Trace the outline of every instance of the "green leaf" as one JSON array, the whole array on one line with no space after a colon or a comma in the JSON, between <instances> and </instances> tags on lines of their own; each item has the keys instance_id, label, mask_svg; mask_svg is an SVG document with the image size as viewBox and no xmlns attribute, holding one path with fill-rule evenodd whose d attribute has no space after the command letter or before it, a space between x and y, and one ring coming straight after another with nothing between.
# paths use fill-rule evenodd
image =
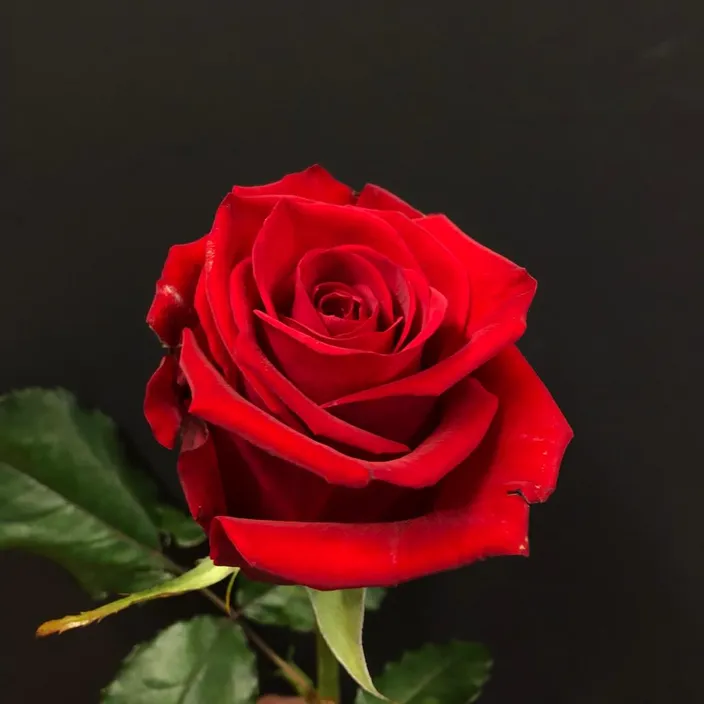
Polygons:
<instances>
[{"instance_id":1,"label":"green leaf","mask_svg":"<svg viewBox=\"0 0 704 704\"><path fill-rule=\"evenodd\" d=\"M314 630L316 621L311 602L305 588L298 586L277 586L256 582L240 577L238 581L237 604L247 618L258 623L283 627L300 632L310 632ZM387 590L382 588L367 588L364 607L369 610L378 610Z\"/></svg>"},{"instance_id":2,"label":"green leaf","mask_svg":"<svg viewBox=\"0 0 704 704\"><path fill-rule=\"evenodd\" d=\"M241 577L238 583L236 602L243 614L250 620L267 625L274 625L288 628L300 632L308 632L315 629L315 617L310 600L304 588L297 586L274 586L249 580Z\"/></svg>"},{"instance_id":3,"label":"green leaf","mask_svg":"<svg viewBox=\"0 0 704 704\"><path fill-rule=\"evenodd\" d=\"M137 646L126 660L116 678L104 691L101 698L101 704L220 704L253 704L258 696L255 656L249 649L242 630L228 619L209 616L201 616L187 622L178 622L160 633L150 642Z\"/></svg>"},{"instance_id":4,"label":"green leaf","mask_svg":"<svg viewBox=\"0 0 704 704\"><path fill-rule=\"evenodd\" d=\"M145 510L167 545L173 540L176 546L184 548L195 547L206 540L206 536L200 526L182 511L169 504L163 502L158 486L148 474L133 467L126 461L119 443L118 434L111 420L103 416L107 430L100 444L108 450L106 460L114 463L123 483Z\"/></svg>"},{"instance_id":5,"label":"green leaf","mask_svg":"<svg viewBox=\"0 0 704 704\"><path fill-rule=\"evenodd\" d=\"M75 615L66 616L60 619L48 621L41 625L37 631L37 636L44 636L87 625L123 610L135 604L158 598L180 595L187 592L206 588L238 572L238 568L222 567L214 565L210 558L201 560L195 568L169 581L157 585L149 589L129 595L123 598L103 605L95 609Z\"/></svg>"},{"instance_id":6,"label":"green leaf","mask_svg":"<svg viewBox=\"0 0 704 704\"><path fill-rule=\"evenodd\" d=\"M353 589L333 591L320 591L307 589L315 613L318 629L332 652L354 680L364 689L382 699L386 698L378 692L371 679L366 662L362 644L362 635L365 606L365 589Z\"/></svg>"},{"instance_id":7,"label":"green leaf","mask_svg":"<svg viewBox=\"0 0 704 704\"><path fill-rule=\"evenodd\" d=\"M75 576L87 590L96 596L109 592L128 593L151 587L171 576L160 550L159 530L134 491L113 423L101 413L81 411L70 393L62 390L29 389L0 396L0 549L19 548L43 555L61 564Z\"/></svg>"},{"instance_id":8,"label":"green leaf","mask_svg":"<svg viewBox=\"0 0 704 704\"><path fill-rule=\"evenodd\" d=\"M483 687L488 680L492 663L489 653L481 644L455 641L441 646L428 644L417 650L405 653L399 661L387 665L383 674L376 679L379 687L394 704L465 704L476 701ZM355 704L378 704L379 700L360 689Z\"/></svg>"},{"instance_id":9,"label":"green leaf","mask_svg":"<svg viewBox=\"0 0 704 704\"><path fill-rule=\"evenodd\" d=\"M152 516L167 542L172 538L175 545L182 548L192 548L204 542L207 536L198 524L179 510L167 504L156 504Z\"/></svg>"}]
</instances>

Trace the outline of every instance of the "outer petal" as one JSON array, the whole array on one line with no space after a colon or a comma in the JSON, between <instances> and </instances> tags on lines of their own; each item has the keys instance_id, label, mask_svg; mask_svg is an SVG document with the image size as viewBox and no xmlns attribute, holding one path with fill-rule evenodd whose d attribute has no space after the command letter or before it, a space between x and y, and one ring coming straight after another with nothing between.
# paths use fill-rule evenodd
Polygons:
<instances>
[{"instance_id":1,"label":"outer petal","mask_svg":"<svg viewBox=\"0 0 704 704\"><path fill-rule=\"evenodd\" d=\"M428 231L460 260L468 273L472 294L468 330L470 335L486 326L489 320L495 320L498 312L513 313L517 308L525 314L535 292L536 283L525 270L499 254L482 245L465 234L444 215L432 215L418 219L418 224Z\"/></svg>"},{"instance_id":2,"label":"outer petal","mask_svg":"<svg viewBox=\"0 0 704 704\"><path fill-rule=\"evenodd\" d=\"M224 200L217 212L211 232L208 237L205 264L206 290L215 325L226 349L233 350L237 329L230 306L229 293L229 281L231 272L238 263L249 256L253 242L271 209L269 205L257 202L256 199L243 199L230 194Z\"/></svg>"},{"instance_id":3,"label":"outer petal","mask_svg":"<svg viewBox=\"0 0 704 704\"><path fill-rule=\"evenodd\" d=\"M192 322L193 312L193 300L200 273L204 262L206 237L190 243L175 245L170 248L161 275L156 286L156 293L147 316L147 322L165 345L174 346L179 342L181 330Z\"/></svg>"},{"instance_id":4,"label":"outer petal","mask_svg":"<svg viewBox=\"0 0 704 704\"><path fill-rule=\"evenodd\" d=\"M562 458L566 448L573 436L572 430L552 397L535 372L515 346L511 346L481 368L477 374L486 388L499 397L499 411L492 429L494 440L490 439L483 451L491 453L487 483L491 486L499 486L511 491L519 491L528 502L545 501L555 488Z\"/></svg>"},{"instance_id":5,"label":"outer petal","mask_svg":"<svg viewBox=\"0 0 704 704\"><path fill-rule=\"evenodd\" d=\"M158 367L147 384L144 403L144 412L147 420L157 441L166 448L173 449L180 429L183 417L182 403L177 388L178 363L173 355L163 357Z\"/></svg>"},{"instance_id":6,"label":"outer petal","mask_svg":"<svg viewBox=\"0 0 704 704\"><path fill-rule=\"evenodd\" d=\"M363 188L358 197L356 203L357 207L381 210L398 211L411 218L421 217L422 213L414 208L397 196L383 188L373 184L366 184Z\"/></svg>"},{"instance_id":7,"label":"outer petal","mask_svg":"<svg viewBox=\"0 0 704 704\"><path fill-rule=\"evenodd\" d=\"M528 507L520 497L503 494L484 501L476 516L471 509L435 512L421 518L398 522L357 524L262 521L222 517L213 521L210 532L211 556L216 564L241 564L242 558L253 568L276 576L281 580L322 589L339 589L366 586L389 586L432 573L457 567L488 556L526 553Z\"/></svg>"},{"instance_id":8,"label":"outer petal","mask_svg":"<svg viewBox=\"0 0 704 704\"><path fill-rule=\"evenodd\" d=\"M232 192L239 196L266 196L270 195L283 196L296 196L322 202L343 205L352 204L352 189L337 180L321 166L314 165L302 171L286 175L280 181L258 186L235 186Z\"/></svg>"},{"instance_id":9,"label":"outer petal","mask_svg":"<svg viewBox=\"0 0 704 704\"><path fill-rule=\"evenodd\" d=\"M207 530L214 516L229 513L219 467L219 462L213 439L205 424L194 418L189 418L186 423L178 463L178 474L192 516Z\"/></svg>"},{"instance_id":10,"label":"outer petal","mask_svg":"<svg viewBox=\"0 0 704 704\"><path fill-rule=\"evenodd\" d=\"M232 381L236 374L230 351L226 348L214 319L207 296L206 283L206 276L202 271L194 295L194 306L199 325L198 332L205 342L205 348L220 369Z\"/></svg>"}]
</instances>

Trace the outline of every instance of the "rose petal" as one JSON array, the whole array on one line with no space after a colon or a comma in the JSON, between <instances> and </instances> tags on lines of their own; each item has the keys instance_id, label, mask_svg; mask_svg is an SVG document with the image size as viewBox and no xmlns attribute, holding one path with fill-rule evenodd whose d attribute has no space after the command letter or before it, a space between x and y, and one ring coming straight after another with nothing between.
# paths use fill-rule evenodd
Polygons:
<instances>
[{"instance_id":1,"label":"rose petal","mask_svg":"<svg viewBox=\"0 0 704 704\"><path fill-rule=\"evenodd\" d=\"M395 351L416 346L427 340L441 325L447 305L446 299L440 295L433 296L426 280L416 272L409 270L405 270L402 277L398 278L396 286L400 289L397 295L400 299L403 312L404 327L397 341ZM436 319L438 323L430 332L426 327L433 313L431 308L439 303L443 308L442 316Z\"/></svg>"},{"instance_id":2,"label":"rose petal","mask_svg":"<svg viewBox=\"0 0 704 704\"><path fill-rule=\"evenodd\" d=\"M180 430L183 415L182 404L178 391L177 385L178 363L173 355L163 357L157 369L147 383L144 404L144 413L156 440L166 448L173 449Z\"/></svg>"},{"instance_id":3,"label":"rose petal","mask_svg":"<svg viewBox=\"0 0 704 704\"><path fill-rule=\"evenodd\" d=\"M499 254L482 245L465 234L444 215L432 215L418 219L417 223L429 232L462 262L469 275L472 297L467 331L470 335L483 328L497 317L497 312L505 311L511 314L521 310L524 316L535 292L536 283L525 270Z\"/></svg>"},{"instance_id":4,"label":"rose petal","mask_svg":"<svg viewBox=\"0 0 704 704\"><path fill-rule=\"evenodd\" d=\"M239 196L261 196L274 195L279 196L288 195L297 196L321 202L343 205L352 204L352 189L340 182L321 166L316 164L311 166L304 170L286 175L280 180L272 183L256 186L235 186L232 192Z\"/></svg>"},{"instance_id":5,"label":"rose petal","mask_svg":"<svg viewBox=\"0 0 704 704\"><path fill-rule=\"evenodd\" d=\"M173 346L178 345L182 329L191 323L193 299L201 270L204 262L206 237L190 243L175 245L170 248L160 277L157 283L155 295L147 316L147 323L165 345Z\"/></svg>"},{"instance_id":6,"label":"rose petal","mask_svg":"<svg viewBox=\"0 0 704 704\"><path fill-rule=\"evenodd\" d=\"M327 335L321 335L309 329L292 319L284 317L282 321L288 326L298 330L304 334L310 336L328 344L343 348L379 353L388 353L393 347L393 341L397 334L399 325L402 321L400 317L386 329L381 331L364 332L354 331L333 336Z\"/></svg>"},{"instance_id":7,"label":"rose petal","mask_svg":"<svg viewBox=\"0 0 704 704\"><path fill-rule=\"evenodd\" d=\"M300 269L301 263L299 262L296 270L296 274L294 283L293 302L291 308L291 319L303 326L312 330L321 335L328 336L329 332L314 302L311 298L310 292L305 285L301 278ZM301 261L311 254L309 252Z\"/></svg>"},{"instance_id":8,"label":"rose petal","mask_svg":"<svg viewBox=\"0 0 704 704\"><path fill-rule=\"evenodd\" d=\"M499 398L499 411L491 432L494 438L483 451L491 453L491 468L487 473L489 486L496 485L520 492L528 502L545 501L555 488L561 461L565 450L573 436L572 430L548 390L517 348L512 345L477 371L477 376L485 387Z\"/></svg>"},{"instance_id":9,"label":"rose petal","mask_svg":"<svg viewBox=\"0 0 704 704\"><path fill-rule=\"evenodd\" d=\"M233 317L229 297L229 280L232 271L238 263L249 256L253 241L270 211L270 207L253 199L241 198L229 194L218 209L213 226L207 240L205 263L206 289L215 324L226 349L233 349L237 331Z\"/></svg>"},{"instance_id":10,"label":"rose petal","mask_svg":"<svg viewBox=\"0 0 704 704\"><path fill-rule=\"evenodd\" d=\"M365 184L357 199L356 205L361 208L367 208L381 210L398 211L411 218L422 216L422 213L411 206L400 198L389 191L379 186L372 184Z\"/></svg>"},{"instance_id":11,"label":"rose petal","mask_svg":"<svg viewBox=\"0 0 704 704\"><path fill-rule=\"evenodd\" d=\"M199 325L199 330L206 344L206 348L212 358L231 383L235 384L237 374L230 351L225 347L214 319L207 296L205 274L201 272L196 289L194 299L194 306Z\"/></svg>"},{"instance_id":12,"label":"rose petal","mask_svg":"<svg viewBox=\"0 0 704 704\"><path fill-rule=\"evenodd\" d=\"M180 453L177 465L179 477L191 515L207 530L214 516L229 513L225 499L225 493L219 470L219 461L212 435L201 421L189 417L185 424Z\"/></svg>"},{"instance_id":13,"label":"rose petal","mask_svg":"<svg viewBox=\"0 0 704 704\"><path fill-rule=\"evenodd\" d=\"M241 334L250 338L255 338L253 312L261 306L261 299L254 280L251 258L247 258L238 263L230 273L229 294L232 316Z\"/></svg>"},{"instance_id":14,"label":"rose petal","mask_svg":"<svg viewBox=\"0 0 704 704\"><path fill-rule=\"evenodd\" d=\"M432 573L458 567L489 556L526 553L528 506L519 496L500 494L473 507L470 498L466 507L460 510L435 512L420 518L400 522L356 524L334 523L312 523L250 520L220 516L213 521L210 532L211 557L216 564L233 564L230 560L245 560L251 567L268 573L286 581L319 589L341 589L368 586L392 586L401 582Z\"/></svg>"},{"instance_id":15,"label":"rose petal","mask_svg":"<svg viewBox=\"0 0 704 704\"><path fill-rule=\"evenodd\" d=\"M243 381L244 397L258 407L269 413L290 427L300 432L305 432L305 426L272 390L266 386L252 370L242 365L238 355L239 370Z\"/></svg>"}]
</instances>

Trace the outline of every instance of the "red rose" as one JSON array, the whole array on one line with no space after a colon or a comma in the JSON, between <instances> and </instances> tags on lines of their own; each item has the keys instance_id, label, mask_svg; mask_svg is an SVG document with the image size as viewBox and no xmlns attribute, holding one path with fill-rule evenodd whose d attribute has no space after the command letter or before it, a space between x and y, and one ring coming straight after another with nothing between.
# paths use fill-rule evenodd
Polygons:
<instances>
[{"instance_id":1,"label":"red rose","mask_svg":"<svg viewBox=\"0 0 704 704\"><path fill-rule=\"evenodd\" d=\"M196 242L171 247L147 320L169 350L147 387L145 413L159 442L172 448L181 431L179 474L191 512L208 533L214 562L239 567L262 579L327 588L388 585L498 554L527 554L528 502L544 501L554 488L562 455L573 433L546 389L514 344L524 331L526 314L535 291L535 281L522 269L466 236L443 215L424 215L382 188L367 184L358 195L317 166L265 186L234 188L219 207L211 232Z\"/></svg>"}]
</instances>

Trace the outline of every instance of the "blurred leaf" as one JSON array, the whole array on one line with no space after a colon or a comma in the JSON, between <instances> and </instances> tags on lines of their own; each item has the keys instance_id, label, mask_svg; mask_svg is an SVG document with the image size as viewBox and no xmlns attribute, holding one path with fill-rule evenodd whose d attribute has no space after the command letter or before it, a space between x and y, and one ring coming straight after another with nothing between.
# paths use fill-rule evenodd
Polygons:
<instances>
[{"instance_id":1,"label":"blurred leaf","mask_svg":"<svg viewBox=\"0 0 704 704\"><path fill-rule=\"evenodd\" d=\"M114 424L103 414L79 410L72 395L64 390L28 389L0 396L0 549L20 548L45 556L63 565L96 597L107 592L128 593L148 588L172 576L160 552L159 531L127 478L135 474L126 464L120 448Z\"/></svg>"},{"instance_id":2,"label":"blurred leaf","mask_svg":"<svg viewBox=\"0 0 704 704\"><path fill-rule=\"evenodd\" d=\"M297 586L274 586L249 580L242 576L238 581L238 585L236 601L245 616L250 620L267 625L274 625L288 628L301 632L308 632L315 629L315 616L308 596L304 588Z\"/></svg>"},{"instance_id":3,"label":"blurred leaf","mask_svg":"<svg viewBox=\"0 0 704 704\"><path fill-rule=\"evenodd\" d=\"M154 508L153 517L167 543L171 538L176 546L182 548L191 548L201 544L206 540L206 535L200 525L176 508L166 504L157 504Z\"/></svg>"},{"instance_id":4,"label":"blurred leaf","mask_svg":"<svg viewBox=\"0 0 704 704\"><path fill-rule=\"evenodd\" d=\"M104 438L104 443L109 450L109 459L116 460L116 468L123 482L145 510L158 530L164 542L168 545L172 540L177 547L188 548L194 547L205 541L206 535L200 526L180 509L163 502L160 491L152 478L145 472L133 467L125 460L116 430L111 420L103 416L112 432Z\"/></svg>"},{"instance_id":5,"label":"blurred leaf","mask_svg":"<svg viewBox=\"0 0 704 704\"><path fill-rule=\"evenodd\" d=\"M255 656L249 649L242 630L228 619L201 615L188 622L178 622L160 633L150 642L137 646L126 660L116 678L104 691L101 698L101 704L216 704L254 704L258 691Z\"/></svg>"},{"instance_id":6,"label":"blurred leaf","mask_svg":"<svg viewBox=\"0 0 704 704\"><path fill-rule=\"evenodd\" d=\"M488 679L492 663L489 653L480 643L451 642L445 645L428 644L417 650L405 653L399 661L388 664L383 673L377 679L378 686L394 704L465 704L476 701ZM355 704L378 704L379 699L360 689Z\"/></svg>"},{"instance_id":7,"label":"blurred leaf","mask_svg":"<svg viewBox=\"0 0 704 704\"><path fill-rule=\"evenodd\" d=\"M238 580L237 604L247 618L258 623L288 628L300 632L310 632L314 630L316 621L311 602L305 588L298 586L279 586L251 581L241 576ZM378 610L387 590L382 588L368 588L365 594L365 607L370 610Z\"/></svg>"},{"instance_id":8,"label":"blurred leaf","mask_svg":"<svg viewBox=\"0 0 704 704\"><path fill-rule=\"evenodd\" d=\"M365 589L352 589L332 591L321 591L307 589L315 613L318 629L331 651L355 681L364 689L382 699L386 698L375 687L371 679L366 662L362 644L362 636L365 605Z\"/></svg>"},{"instance_id":9,"label":"blurred leaf","mask_svg":"<svg viewBox=\"0 0 704 704\"><path fill-rule=\"evenodd\" d=\"M149 589L129 595L123 598L103 605L95 609L75 615L66 616L60 619L48 621L41 625L37 631L37 636L44 636L87 625L123 610L135 604L158 598L180 595L187 592L206 588L237 572L238 568L215 566L210 558L205 558L195 568L169 581L157 585Z\"/></svg>"}]
</instances>

